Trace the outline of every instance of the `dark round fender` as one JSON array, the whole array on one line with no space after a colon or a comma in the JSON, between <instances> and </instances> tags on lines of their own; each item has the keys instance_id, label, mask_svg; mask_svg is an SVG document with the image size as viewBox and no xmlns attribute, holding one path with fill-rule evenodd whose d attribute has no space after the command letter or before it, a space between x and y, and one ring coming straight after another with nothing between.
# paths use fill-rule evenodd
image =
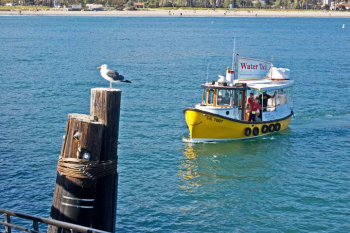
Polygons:
<instances>
[{"instance_id":1,"label":"dark round fender","mask_svg":"<svg viewBox=\"0 0 350 233\"><path fill-rule=\"evenodd\" d=\"M254 127L253 131L253 135L256 136L260 135L259 134L259 128L258 127Z\"/></svg>"},{"instance_id":2,"label":"dark round fender","mask_svg":"<svg viewBox=\"0 0 350 233\"><path fill-rule=\"evenodd\" d=\"M252 131L251 128L247 127L244 132L245 134L245 136L249 137L250 136Z\"/></svg>"},{"instance_id":3,"label":"dark round fender","mask_svg":"<svg viewBox=\"0 0 350 233\"><path fill-rule=\"evenodd\" d=\"M272 124L270 125L269 126L269 132L274 132L275 130L275 126L276 125Z\"/></svg>"},{"instance_id":4,"label":"dark round fender","mask_svg":"<svg viewBox=\"0 0 350 233\"><path fill-rule=\"evenodd\" d=\"M276 123L275 126L275 131L278 131L276 132L280 131L281 127L281 124L280 123Z\"/></svg>"},{"instance_id":5,"label":"dark round fender","mask_svg":"<svg viewBox=\"0 0 350 233\"><path fill-rule=\"evenodd\" d=\"M261 132L265 134L268 133L269 129L270 128L266 125L263 125L261 129Z\"/></svg>"}]
</instances>

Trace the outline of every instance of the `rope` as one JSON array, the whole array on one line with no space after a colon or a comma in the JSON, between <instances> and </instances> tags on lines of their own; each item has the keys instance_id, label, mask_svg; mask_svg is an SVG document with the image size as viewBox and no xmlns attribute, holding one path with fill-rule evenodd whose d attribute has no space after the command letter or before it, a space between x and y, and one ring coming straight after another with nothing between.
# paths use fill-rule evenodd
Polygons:
<instances>
[{"instance_id":1,"label":"rope","mask_svg":"<svg viewBox=\"0 0 350 233\"><path fill-rule=\"evenodd\" d=\"M96 179L101 178L108 175L116 174L117 170L117 160L97 161L89 161L81 159L71 158L65 158L59 157L57 170L60 175L64 175L69 177L85 179Z\"/></svg>"}]
</instances>

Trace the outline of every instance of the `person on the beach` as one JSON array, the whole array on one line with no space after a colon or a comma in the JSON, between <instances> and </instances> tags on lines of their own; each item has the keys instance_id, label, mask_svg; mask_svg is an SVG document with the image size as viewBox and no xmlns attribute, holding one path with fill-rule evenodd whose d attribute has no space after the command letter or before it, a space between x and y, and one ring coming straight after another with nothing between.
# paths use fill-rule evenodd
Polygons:
<instances>
[{"instance_id":1,"label":"person on the beach","mask_svg":"<svg viewBox=\"0 0 350 233\"><path fill-rule=\"evenodd\" d=\"M257 97L251 105L250 110L249 118L248 121L256 121L256 116L258 115L258 111L262 108L261 107L259 103L259 98Z\"/></svg>"}]
</instances>

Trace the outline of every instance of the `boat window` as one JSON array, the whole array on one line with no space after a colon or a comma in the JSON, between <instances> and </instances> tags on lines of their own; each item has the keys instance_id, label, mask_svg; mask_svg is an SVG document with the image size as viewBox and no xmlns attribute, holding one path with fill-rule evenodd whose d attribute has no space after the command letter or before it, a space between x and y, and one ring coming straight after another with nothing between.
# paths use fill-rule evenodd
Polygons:
<instances>
[{"instance_id":1,"label":"boat window","mask_svg":"<svg viewBox=\"0 0 350 233\"><path fill-rule=\"evenodd\" d=\"M275 107L276 103L276 92L274 91L264 91L263 94L263 101L260 103L263 104L264 109L266 107Z\"/></svg>"},{"instance_id":2,"label":"boat window","mask_svg":"<svg viewBox=\"0 0 350 233\"><path fill-rule=\"evenodd\" d=\"M203 88L202 99L201 105L206 105L206 91L208 90L204 89Z\"/></svg>"},{"instance_id":3,"label":"boat window","mask_svg":"<svg viewBox=\"0 0 350 233\"><path fill-rule=\"evenodd\" d=\"M283 105L287 103L287 97L288 93L287 89L278 89L277 91L277 95L276 104L279 105Z\"/></svg>"},{"instance_id":4,"label":"boat window","mask_svg":"<svg viewBox=\"0 0 350 233\"><path fill-rule=\"evenodd\" d=\"M225 90L221 89L221 91L219 88L217 96L217 105L222 106L230 106L232 94L230 90Z\"/></svg>"},{"instance_id":5,"label":"boat window","mask_svg":"<svg viewBox=\"0 0 350 233\"><path fill-rule=\"evenodd\" d=\"M214 101L214 89L209 89L208 100L208 105L213 105Z\"/></svg>"},{"instance_id":6,"label":"boat window","mask_svg":"<svg viewBox=\"0 0 350 233\"><path fill-rule=\"evenodd\" d=\"M239 91L238 100L238 107L241 108L242 108L242 104L243 98L242 99L243 95L243 92L241 91Z\"/></svg>"},{"instance_id":7,"label":"boat window","mask_svg":"<svg viewBox=\"0 0 350 233\"><path fill-rule=\"evenodd\" d=\"M233 103L234 107L238 107L239 99L239 91L235 90L237 91L234 91L234 99Z\"/></svg>"},{"instance_id":8,"label":"boat window","mask_svg":"<svg viewBox=\"0 0 350 233\"><path fill-rule=\"evenodd\" d=\"M248 108L250 108L250 104L257 96L257 92L252 89L252 90L247 91L246 102Z\"/></svg>"},{"instance_id":9,"label":"boat window","mask_svg":"<svg viewBox=\"0 0 350 233\"><path fill-rule=\"evenodd\" d=\"M241 91L237 91L237 89L234 93L234 107L235 107L241 108L242 106L243 100L242 96L243 98L243 92Z\"/></svg>"}]
</instances>

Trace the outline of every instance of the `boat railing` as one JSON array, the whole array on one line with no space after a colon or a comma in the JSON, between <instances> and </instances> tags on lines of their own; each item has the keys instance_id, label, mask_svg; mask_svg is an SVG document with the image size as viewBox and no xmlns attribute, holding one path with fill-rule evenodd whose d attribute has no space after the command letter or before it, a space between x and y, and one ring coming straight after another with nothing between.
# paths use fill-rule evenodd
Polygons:
<instances>
[{"instance_id":1,"label":"boat railing","mask_svg":"<svg viewBox=\"0 0 350 233\"><path fill-rule=\"evenodd\" d=\"M33 233L38 233L39 231L39 223L43 223L49 226L55 226L60 228L65 229L73 233L79 232L84 233L108 233L105 231L99 230L91 228L78 225L65 222L52 219L50 219L42 218L26 214L19 213L7 210L0 209L0 214L3 214L4 218L4 222L0 220L0 225L3 225L5 228L5 233L11 233L12 229L16 229L21 231ZM11 223L11 216L32 221L32 229L14 224ZM0 228L0 232L4 232L1 230ZM42 231L40 232L44 232L46 231Z\"/></svg>"}]
</instances>

